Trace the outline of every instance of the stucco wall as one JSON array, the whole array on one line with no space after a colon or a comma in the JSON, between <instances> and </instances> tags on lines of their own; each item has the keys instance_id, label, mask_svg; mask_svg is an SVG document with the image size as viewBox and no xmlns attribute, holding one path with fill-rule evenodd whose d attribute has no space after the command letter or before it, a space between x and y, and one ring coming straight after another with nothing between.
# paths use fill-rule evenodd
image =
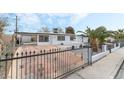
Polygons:
<instances>
[{"instance_id":1,"label":"stucco wall","mask_svg":"<svg viewBox=\"0 0 124 93\"><path fill-rule=\"evenodd\" d=\"M27 43L31 42L31 36L22 36L22 43Z\"/></svg>"},{"instance_id":2,"label":"stucco wall","mask_svg":"<svg viewBox=\"0 0 124 93\"><path fill-rule=\"evenodd\" d=\"M92 56L92 62L94 62L100 59L109 54L109 51L105 51L107 52L102 52L98 54Z\"/></svg>"},{"instance_id":3,"label":"stucco wall","mask_svg":"<svg viewBox=\"0 0 124 93\"><path fill-rule=\"evenodd\" d=\"M47 42L39 42L39 35L37 35L37 44L40 45L46 45L50 44L57 45L61 45L63 43L65 45L78 45L82 44L82 36L77 36L75 37L77 38L72 41L70 40L70 36L68 35L65 36L65 40L63 41L58 41L57 37L59 36L57 35L49 35L49 41ZM27 43L31 42L31 36L30 35L28 36L29 35L25 36L23 34L22 39L22 43Z\"/></svg>"},{"instance_id":4,"label":"stucco wall","mask_svg":"<svg viewBox=\"0 0 124 93\"><path fill-rule=\"evenodd\" d=\"M56 35L49 35L49 42L38 42L38 45L42 45L46 44L44 45L48 44L59 45L61 45L62 42L65 46L66 45L70 44L71 46L71 44L74 45L75 43L80 44L82 43L82 38L80 37L76 37L76 39L72 41L70 40L70 36L65 36L65 40L63 41L58 41L57 37L59 36ZM38 35L37 41L39 41L39 37Z\"/></svg>"},{"instance_id":5,"label":"stucco wall","mask_svg":"<svg viewBox=\"0 0 124 93\"><path fill-rule=\"evenodd\" d=\"M88 42L88 37L83 37L83 41L84 43Z\"/></svg>"}]
</instances>

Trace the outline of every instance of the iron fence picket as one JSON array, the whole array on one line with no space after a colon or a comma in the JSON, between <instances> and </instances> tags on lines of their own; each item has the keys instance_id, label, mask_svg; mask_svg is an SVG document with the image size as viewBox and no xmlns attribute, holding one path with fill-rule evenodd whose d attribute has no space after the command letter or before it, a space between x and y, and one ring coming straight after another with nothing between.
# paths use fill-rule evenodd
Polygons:
<instances>
[{"instance_id":1,"label":"iron fence picket","mask_svg":"<svg viewBox=\"0 0 124 93\"><path fill-rule=\"evenodd\" d=\"M39 79L39 56L37 56L37 71L36 69L37 75L37 79Z\"/></svg>"},{"instance_id":2,"label":"iron fence picket","mask_svg":"<svg viewBox=\"0 0 124 93\"><path fill-rule=\"evenodd\" d=\"M8 65L8 62L6 59L5 63L5 80L7 77L7 73L8 67L7 69ZM9 54L4 55L6 56L6 58L7 60L8 55Z\"/></svg>"},{"instance_id":3,"label":"iron fence picket","mask_svg":"<svg viewBox=\"0 0 124 93\"><path fill-rule=\"evenodd\" d=\"M40 77L41 79L43 75L42 68L42 63L43 65L42 60L42 55L40 55L40 60L41 58L40 63L40 69L39 67L40 71ZM42 50L41 49L40 54L42 54Z\"/></svg>"},{"instance_id":4,"label":"iron fence picket","mask_svg":"<svg viewBox=\"0 0 124 93\"><path fill-rule=\"evenodd\" d=\"M35 56L33 58L33 77L35 80ZM35 55L35 51L32 53Z\"/></svg>"},{"instance_id":5,"label":"iron fence picket","mask_svg":"<svg viewBox=\"0 0 124 93\"><path fill-rule=\"evenodd\" d=\"M32 52L30 50L30 57L29 61L30 59L29 66L29 76L31 79L31 54Z\"/></svg>"},{"instance_id":6,"label":"iron fence picket","mask_svg":"<svg viewBox=\"0 0 124 93\"><path fill-rule=\"evenodd\" d=\"M44 56L44 79L46 78L45 71L46 73L45 61L45 54ZM44 52L45 53L45 49Z\"/></svg>"},{"instance_id":7,"label":"iron fence picket","mask_svg":"<svg viewBox=\"0 0 124 93\"><path fill-rule=\"evenodd\" d=\"M27 57L25 60L25 79L27 79L27 72L28 74L27 67L28 69L27 61ZM27 52L25 52L26 57L27 56Z\"/></svg>"},{"instance_id":8,"label":"iron fence picket","mask_svg":"<svg viewBox=\"0 0 124 93\"><path fill-rule=\"evenodd\" d=\"M55 78L60 76L64 74L69 72L71 70L75 69L74 64L77 64L71 61L73 61L70 57L75 55L72 55L73 51L79 50L80 48L75 49L72 51L73 50L69 48L65 49L62 49L58 48L56 49L52 49L47 51L45 50L39 52L41 53L36 53L35 51L33 52L30 51L29 53L27 52L23 53L25 52L22 52L19 57L19 53L16 53L16 56L11 55L11 57L8 57L8 55L6 55L6 58L0 59L0 62L4 62L5 60L5 78L7 78L8 70L8 68L11 68L10 73L11 71L10 75L11 73L11 78L13 78L13 66L14 66L13 62L15 62L16 67L15 69L16 71L15 76L16 74L16 79L21 78L21 79L23 78L27 79L25 78L34 78L32 79L38 78L36 79L42 78L46 79L51 78ZM10 62L10 66L8 66L9 60ZM76 65L75 65L76 67L78 66ZM22 65L19 65L20 64Z\"/></svg>"},{"instance_id":9,"label":"iron fence picket","mask_svg":"<svg viewBox=\"0 0 124 93\"><path fill-rule=\"evenodd\" d=\"M18 59L16 59L16 79L18 79ZM18 58L18 53L16 53L16 57Z\"/></svg>"},{"instance_id":10,"label":"iron fence picket","mask_svg":"<svg viewBox=\"0 0 124 93\"><path fill-rule=\"evenodd\" d=\"M11 66L10 64L11 68L10 66L11 70L11 80L13 78L12 74L13 75L12 71L13 73L13 60L11 60ZM11 58L13 58L13 54L11 54Z\"/></svg>"}]
</instances>

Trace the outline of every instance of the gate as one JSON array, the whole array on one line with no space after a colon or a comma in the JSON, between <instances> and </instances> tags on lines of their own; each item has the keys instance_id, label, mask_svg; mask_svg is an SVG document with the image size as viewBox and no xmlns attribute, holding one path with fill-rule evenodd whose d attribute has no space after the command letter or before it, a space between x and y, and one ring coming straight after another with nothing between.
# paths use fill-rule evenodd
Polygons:
<instances>
[{"instance_id":1,"label":"gate","mask_svg":"<svg viewBox=\"0 0 124 93\"><path fill-rule=\"evenodd\" d=\"M17 53L8 55L9 54L4 55L6 56L0 59L0 78L4 78L9 79L7 78L16 79L49 79L62 78L68 75L68 74L73 72L89 64L90 64L91 60L89 57L91 57L90 48L74 48L70 47L70 48L63 49L59 48L58 49L42 50L38 52L34 51L26 52Z\"/></svg>"}]
</instances>

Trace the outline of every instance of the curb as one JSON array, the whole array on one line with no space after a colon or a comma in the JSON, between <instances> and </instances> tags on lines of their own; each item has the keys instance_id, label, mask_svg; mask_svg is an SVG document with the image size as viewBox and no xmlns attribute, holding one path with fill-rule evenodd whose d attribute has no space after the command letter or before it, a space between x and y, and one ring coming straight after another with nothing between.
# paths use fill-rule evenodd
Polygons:
<instances>
[{"instance_id":1,"label":"curb","mask_svg":"<svg viewBox=\"0 0 124 93\"><path fill-rule=\"evenodd\" d=\"M109 79L115 79L119 72L122 65L123 65L124 61L124 57L122 57L119 62L119 64L117 64L114 70L110 75L108 78Z\"/></svg>"},{"instance_id":2,"label":"curb","mask_svg":"<svg viewBox=\"0 0 124 93\"><path fill-rule=\"evenodd\" d=\"M124 59L118 70L116 74L113 79L116 79L117 75L118 75L120 70L124 63Z\"/></svg>"}]
</instances>

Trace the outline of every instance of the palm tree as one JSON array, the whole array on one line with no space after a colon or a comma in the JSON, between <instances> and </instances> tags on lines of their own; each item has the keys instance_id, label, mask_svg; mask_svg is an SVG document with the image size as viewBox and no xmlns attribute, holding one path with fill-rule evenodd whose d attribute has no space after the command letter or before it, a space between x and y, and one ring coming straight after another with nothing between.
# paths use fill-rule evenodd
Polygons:
<instances>
[{"instance_id":1,"label":"palm tree","mask_svg":"<svg viewBox=\"0 0 124 93\"><path fill-rule=\"evenodd\" d=\"M104 26L101 26L95 29L95 30L88 27L87 28L85 31L84 33L83 31L83 33L89 37L90 43L92 47L92 50L95 52L97 52L99 47L99 45L104 44L104 42L107 40L105 40L108 36L109 38L109 34ZM79 31L77 32L81 32L82 31Z\"/></svg>"},{"instance_id":2,"label":"palm tree","mask_svg":"<svg viewBox=\"0 0 124 93\"><path fill-rule=\"evenodd\" d=\"M88 35L89 41L90 45L91 43L92 49L93 51L97 52L98 50L98 37L97 39L98 36L95 30L88 27L87 28L85 31L86 32L78 31L77 32L77 33L81 32L85 34L87 37Z\"/></svg>"},{"instance_id":3,"label":"palm tree","mask_svg":"<svg viewBox=\"0 0 124 93\"><path fill-rule=\"evenodd\" d=\"M124 29L118 29L118 31L114 31L112 35L112 36L115 40L116 42L120 42L124 40Z\"/></svg>"},{"instance_id":4,"label":"palm tree","mask_svg":"<svg viewBox=\"0 0 124 93\"><path fill-rule=\"evenodd\" d=\"M109 37L110 37L111 33L110 34L104 26L101 26L95 29L98 36L99 47L101 48L104 43L106 42L106 38Z\"/></svg>"}]
</instances>

